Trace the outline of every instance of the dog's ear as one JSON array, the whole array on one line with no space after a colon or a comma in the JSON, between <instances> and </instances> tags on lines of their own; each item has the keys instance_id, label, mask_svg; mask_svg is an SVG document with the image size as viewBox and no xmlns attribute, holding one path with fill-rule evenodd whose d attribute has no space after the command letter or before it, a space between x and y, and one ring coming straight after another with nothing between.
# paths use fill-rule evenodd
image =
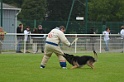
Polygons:
<instances>
[{"instance_id":1,"label":"dog's ear","mask_svg":"<svg viewBox=\"0 0 124 82\"><path fill-rule=\"evenodd\" d=\"M63 54L66 55L66 53Z\"/></svg>"},{"instance_id":2,"label":"dog's ear","mask_svg":"<svg viewBox=\"0 0 124 82\"><path fill-rule=\"evenodd\" d=\"M93 51L95 60L96 62L98 58L96 51L95 50Z\"/></svg>"},{"instance_id":3,"label":"dog's ear","mask_svg":"<svg viewBox=\"0 0 124 82\"><path fill-rule=\"evenodd\" d=\"M64 53L64 55L69 55L66 53Z\"/></svg>"},{"instance_id":4,"label":"dog's ear","mask_svg":"<svg viewBox=\"0 0 124 82\"><path fill-rule=\"evenodd\" d=\"M67 54L68 53L64 53L63 56L66 56Z\"/></svg>"}]
</instances>

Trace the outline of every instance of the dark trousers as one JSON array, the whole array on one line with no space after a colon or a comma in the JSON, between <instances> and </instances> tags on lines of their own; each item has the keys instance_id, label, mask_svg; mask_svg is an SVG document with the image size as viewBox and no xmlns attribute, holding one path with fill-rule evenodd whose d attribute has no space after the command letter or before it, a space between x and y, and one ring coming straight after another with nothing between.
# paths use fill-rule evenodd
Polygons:
<instances>
[{"instance_id":1,"label":"dark trousers","mask_svg":"<svg viewBox=\"0 0 124 82\"><path fill-rule=\"evenodd\" d=\"M0 40L0 55L2 52L2 42Z\"/></svg>"},{"instance_id":2,"label":"dark trousers","mask_svg":"<svg viewBox=\"0 0 124 82\"><path fill-rule=\"evenodd\" d=\"M94 46L95 42L95 37L90 37L90 40L92 47L93 52L95 50Z\"/></svg>"}]
</instances>

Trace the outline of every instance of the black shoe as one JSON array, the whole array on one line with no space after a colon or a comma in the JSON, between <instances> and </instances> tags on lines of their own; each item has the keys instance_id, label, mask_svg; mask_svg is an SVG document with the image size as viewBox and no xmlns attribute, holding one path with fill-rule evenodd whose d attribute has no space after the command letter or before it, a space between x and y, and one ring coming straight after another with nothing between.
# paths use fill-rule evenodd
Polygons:
<instances>
[{"instance_id":1,"label":"black shoe","mask_svg":"<svg viewBox=\"0 0 124 82\"><path fill-rule=\"evenodd\" d=\"M24 53L21 51L16 51L16 53Z\"/></svg>"},{"instance_id":2,"label":"black shoe","mask_svg":"<svg viewBox=\"0 0 124 82\"><path fill-rule=\"evenodd\" d=\"M46 67L42 65L39 67L42 68L42 69Z\"/></svg>"}]
</instances>

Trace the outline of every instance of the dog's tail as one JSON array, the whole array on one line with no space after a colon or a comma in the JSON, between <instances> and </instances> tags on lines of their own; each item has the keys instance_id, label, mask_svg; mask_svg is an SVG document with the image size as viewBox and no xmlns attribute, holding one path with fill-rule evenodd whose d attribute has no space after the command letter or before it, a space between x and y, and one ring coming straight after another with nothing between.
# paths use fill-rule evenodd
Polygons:
<instances>
[{"instance_id":1,"label":"dog's tail","mask_svg":"<svg viewBox=\"0 0 124 82\"><path fill-rule=\"evenodd\" d=\"M93 51L95 60L97 61L98 57L96 51L95 50Z\"/></svg>"}]
</instances>

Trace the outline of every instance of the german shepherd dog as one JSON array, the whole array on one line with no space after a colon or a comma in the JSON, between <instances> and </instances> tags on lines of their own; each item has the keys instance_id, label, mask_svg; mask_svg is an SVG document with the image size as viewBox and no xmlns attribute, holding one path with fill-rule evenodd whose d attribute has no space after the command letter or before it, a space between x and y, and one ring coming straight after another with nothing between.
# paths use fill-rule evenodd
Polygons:
<instances>
[{"instance_id":1,"label":"german shepherd dog","mask_svg":"<svg viewBox=\"0 0 124 82\"><path fill-rule=\"evenodd\" d=\"M78 56L70 55L66 53L65 52L63 56L72 66L73 64L72 69L81 67L85 65L86 64L92 68L93 70L94 66L95 65L93 65L95 61L96 63L97 57L97 53L94 51L93 50L94 56L95 57L89 56Z\"/></svg>"}]
</instances>

